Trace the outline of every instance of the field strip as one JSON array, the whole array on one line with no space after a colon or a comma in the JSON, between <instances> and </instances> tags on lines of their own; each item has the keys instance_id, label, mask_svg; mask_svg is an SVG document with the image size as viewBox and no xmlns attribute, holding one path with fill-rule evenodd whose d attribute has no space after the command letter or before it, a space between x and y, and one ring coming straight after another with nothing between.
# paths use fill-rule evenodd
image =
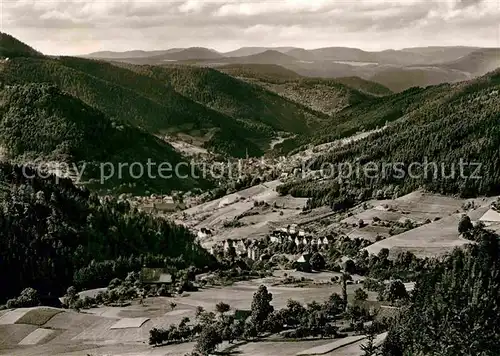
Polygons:
<instances>
[{"instance_id":1,"label":"field strip","mask_svg":"<svg viewBox=\"0 0 500 356\"><path fill-rule=\"evenodd\" d=\"M54 331L49 329L38 328L25 337L24 339L19 342L19 345L35 345L39 343L49 336L54 333Z\"/></svg>"},{"instance_id":2,"label":"field strip","mask_svg":"<svg viewBox=\"0 0 500 356\"><path fill-rule=\"evenodd\" d=\"M357 342L362 340L367 337L364 335L360 335L358 336L352 336L340 339L330 343L323 345L311 348L300 352L296 354L297 356L316 355L322 355L336 350L340 348Z\"/></svg>"},{"instance_id":3,"label":"field strip","mask_svg":"<svg viewBox=\"0 0 500 356\"><path fill-rule=\"evenodd\" d=\"M180 309L176 310L173 310L168 312L163 315L167 316L173 316L182 315L190 312L192 310L186 309Z\"/></svg>"},{"instance_id":4,"label":"field strip","mask_svg":"<svg viewBox=\"0 0 500 356\"><path fill-rule=\"evenodd\" d=\"M0 325L5 325L14 324L26 314L29 310L25 309L16 309L6 313L0 317Z\"/></svg>"},{"instance_id":5,"label":"field strip","mask_svg":"<svg viewBox=\"0 0 500 356\"><path fill-rule=\"evenodd\" d=\"M40 326L44 324L48 321L54 316L62 311L62 309L53 308L49 307L34 307L32 308L18 308L7 312L0 317L0 325L21 324L28 324Z\"/></svg>"},{"instance_id":6,"label":"field strip","mask_svg":"<svg viewBox=\"0 0 500 356\"><path fill-rule=\"evenodd\" d=\"M110 327L110 329L117 329L136 328L140 328L143 324L149 320L151 319L147 318L123 318Z\"/></svg>"}]
</instances>

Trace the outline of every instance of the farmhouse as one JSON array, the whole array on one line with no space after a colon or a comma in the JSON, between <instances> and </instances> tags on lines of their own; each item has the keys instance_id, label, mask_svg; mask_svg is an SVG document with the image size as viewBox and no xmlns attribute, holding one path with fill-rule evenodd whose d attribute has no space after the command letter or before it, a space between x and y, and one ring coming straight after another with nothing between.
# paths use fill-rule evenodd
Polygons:
<instances>
[{"instance_id":1,"label":"farmhouse","mask_svg":"<svg viewBox=\"0 0 500 356\"><path fill-rule=\"evenodd\" d=\"M143 267L141 271L140 276L141 282L147 284L172 284L172 276L166 269L160 268L147 268Z\"/></svg>"},{"instance_id":2,"label":"farmhouse","mask_svg":"<svg viewBox=\"0 0 500 356\"><path fill-rule=\"evenodd\" d=\"M248 248L247 253L247 257L255 261L259 260L261 253L260 249L257 245L253 244Z\"/></svg>"},{"instance_id":3,"label":"farmhouse","mask_svg":"<svg viewBox=\"0 0 500 356\"><path fill-rule=\"evenodd\" d=\"M212 235L212 231L210 229L204 228L202 228L198 231L197 236L200 239L205 239L210 236Z\"/></svg>"}]
</instances>

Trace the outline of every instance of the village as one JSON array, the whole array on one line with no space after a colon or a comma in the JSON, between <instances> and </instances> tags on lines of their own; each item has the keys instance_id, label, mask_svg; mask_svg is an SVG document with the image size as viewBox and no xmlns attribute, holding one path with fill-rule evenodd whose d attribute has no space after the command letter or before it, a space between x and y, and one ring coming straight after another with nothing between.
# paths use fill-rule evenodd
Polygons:
<instances>
[{"instance_id":1,"label":"village","mask_svg":"<svg viewBox=\"0 0 500 356\"><path fill-rule=\"evenodd\" d=\"M228 239L217 243L209 248L212 255L225 254L229 254L233 253L240 257L246 256L248 258L255 261L260 260L265 256L265 250L268 249L269 244L276 246L295 246L297 251L303 252L297 262L305 261L310 254L305 251L314 250L327 250L332 238L326 237L315 237L303 230L298 228L296 224L291 225L275 230L262 241L245 239ZM198 232L198 238L201 240L211 235L211 231L204 228Z\"/></svg>"}]
</instances>

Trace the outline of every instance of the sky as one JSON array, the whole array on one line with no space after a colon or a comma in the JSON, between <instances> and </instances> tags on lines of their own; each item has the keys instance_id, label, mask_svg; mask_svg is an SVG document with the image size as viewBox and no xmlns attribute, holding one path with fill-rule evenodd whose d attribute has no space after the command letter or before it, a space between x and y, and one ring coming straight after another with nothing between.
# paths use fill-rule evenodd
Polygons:
<instances>
[{"instance_id":1,"label":"sky","mask_svg":"<svg viewBox=\"0 0 500 356\"><path fill-rule=\"evenodd\" d=\"M212 48L222 52L245 46L291 46L305 48L315 48L337 46L353 47L369 50L395 49L421 46L452 45L500 47L500 0L293 0L61 0L0 0L0 30L14 36L45 54L60 54L75 55L104 50L121 51L140 49L145 50L161 50L170 48L198 46Z\"/></svg>"}]
</instances>

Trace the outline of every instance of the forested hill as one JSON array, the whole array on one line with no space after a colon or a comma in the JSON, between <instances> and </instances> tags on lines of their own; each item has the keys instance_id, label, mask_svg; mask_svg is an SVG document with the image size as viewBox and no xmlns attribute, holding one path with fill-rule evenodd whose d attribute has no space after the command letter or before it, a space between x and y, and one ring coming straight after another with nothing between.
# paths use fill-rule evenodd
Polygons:
<instances>
[{"instance_id":1,"label":"forested hill","mask_svg":"<svg viewBox=\"0 0 500 356\"><path fill-rule=\"evenodd\" d=\"M485 76L469 82L433 87L424 90L417 89L406 92L404 100L401 96L381 98L390 102L398 98L403 101L400 107L389 108L383 104L375 105L372 112L367 108L364 118L358 118L365 127L376 123L383 127L384 119L396 121L383 130L364 139L335 149L320 156L311 163L311 169L318 169L324 164L350 163L363 166L370 162L381 169L384 163L398 164L404 173L396 174L394 167L384 174L380 172L375 178L353 175L346 179L339 181L336 176L320 181L302 180L290 183L280 188L280 192L313 198L313 205L332 204L341 200L353 202L361 197L372 196L392 196L396 191L400 194L422 187L445 194L458 194L464 196L491 195L500 194L500 69ZM435 162L439 167L426 175L419 171L416 177L411 178L408 172L410 164L414 162L423 163L425 157L429 163ZM337 137L350 134L356 128L352 127L343 131L337 131ZM461 160L468 165L461 174L459 166ZM353 124L346 121L347 129ZM383 106L387 112L379 112ZM479 163L480 171L476 172ZM434 178L436 170L438 177Z\"/></svg>"},{"instance_id":2,"label":"forested hill","mask_svg":"<svg viewBox=\"0 0 500 356\"><path fill-rule=\"evenodd\" d=\"M341 110L358 103L370 101L375 97L392 94L389 89L380 84L355 77L348 77L331 79L302 77L298 74L276 65L229 65L216 69L240 79L259 86L311 109L327 115L333 115ZM325 125L329 125L330 119Z\"/></svg>"},{"instance_id":3,"label":"forested hill","mask_svg":"<svg viewBox=\"0 0 500 356\"><path fill-rule=\"evenodd\" d=\"M79 58L63 57L57 59L41 58L15 58L4 64L1 75L5 84L52 83L91 106L96 108L112 118L123 121L157 135L170 135L183 134L195 143L218 152L240 157L248 153L253 156L260 156L268 149L270 141L281 131L291 132L299 135L310 132L322 122L328 121L328 117L306 107L281 97L258 86L252 85L211 69L188 67L137 67Z\"/></svg>"},{"instance_id":4,"label":"forested hill","mask_svg":"<svg viewBox=\"0 0 500 356\"><path fill-rule=\"evenodd\" d=\"M23 57L42 57L43 55L39 52L32 48L26 44L7 34L0 31L0 59L4 58Z\"/></svg>"},{"instance_id":5,"label":"forested hill","mask_svg":"<svg viewBox=\"0 0 500 356\"><path fill-rule=\"evenodd\" d=\"M497 311L500 307L500 246L499 237L492 233L478 229L472 236L479 243L469 246L466 250L457 249L442 262L438 263L420 278L416 285L410 304L396 323L392 326L381 353L388 356L415 355L474 356L478 355L491 356L497 355L500 348L500 315Z\"/></svg>"},{"instance_id":6,"label":"forested hill","mask_svg":"<svg viewBox=\"0 0 500 356\"><path fill-rule=\"evenodd\" d=\"M102 202L95 196L74 186L70 180L56 180L54 176L44 179L39 178L35 171L0 162L0 285L0 303L9 297L16 296L23 288L32 287L46 295L61 296L69 285L92 288L106 286L113 277L125 278L127 272L140 269L144 264L159 267L176 264L185 266L190 265L202 267L211 264L211 257L194 242L194 236L187 230L171 223L131 209L127 203L111 200ZM180 258L176 262L171 258Z\"/></svg>"},{"instance_id":7,"label":"forested hill","mask_svg":"<svg viewBox=\"0 0 500 356\"><path fill-rule=\"evenodd\" d=\"M237 79L213 69L189 66L170 65L172 66L126 66L131 70L148 76L171 86L174 90L195 101L203 104L217 111L232 117L236 120L245 122L246 125L260 125L263 129L301 134L313 131L317 124L329 120L326 116L312 110L306 106L300 105L263 88Z\"/></svg>"},{"instance_id":8,"label":"forested hill","mask_svg":"<svg viewBox=\"0 0 500 356\"><path fill-rule=\"evenodd\" d=\"M150 179L144 176L139 180L130 178L129 170L124 170L121 179L116 173L111 180L106 180L104 185L100 184L100 169L96 166L103 162L111 162L117 167L119 162L137 162L146 165L149 158L154 162L168 162L174 165L182 160L181 156L167 143L135 127L108 118L101 112L83 103L78 99L61 92L59 88L48 84L30 84L6 87L0 93L0 143L8 158L20 162L41 159L45 161L70 162L85 162L84 180L97 179L93 187L102 192L107 192L108 187L113 192L133 192L142 194L146 191L157 192L178 189L188 190L201 184L191 179L181 179L174 177L170 179Z\"/></svg>"},{"instance_id":9,"label":"forested hill","mask_svg":"<svg viewBox=\"0 0 500 356\"><path fill-rule=\"evenodd\" d=\"M47 59L15 58L6 64L1 75L6 84L52 83L91 106L97 108L111 118L133 125L156 135L183 133L197 138L201 145L237 156L244 156L247 147L251 155L259 155L263 152L250 138L262 137L262 133L244 125L228 116L210 109L183 96L162 82L104 62L82 59L64 57L60 59ZM213 147L212 141L224 140L224 146ZM268 131L267 136L272 135Z\"/></svg>"}]
</instances>

